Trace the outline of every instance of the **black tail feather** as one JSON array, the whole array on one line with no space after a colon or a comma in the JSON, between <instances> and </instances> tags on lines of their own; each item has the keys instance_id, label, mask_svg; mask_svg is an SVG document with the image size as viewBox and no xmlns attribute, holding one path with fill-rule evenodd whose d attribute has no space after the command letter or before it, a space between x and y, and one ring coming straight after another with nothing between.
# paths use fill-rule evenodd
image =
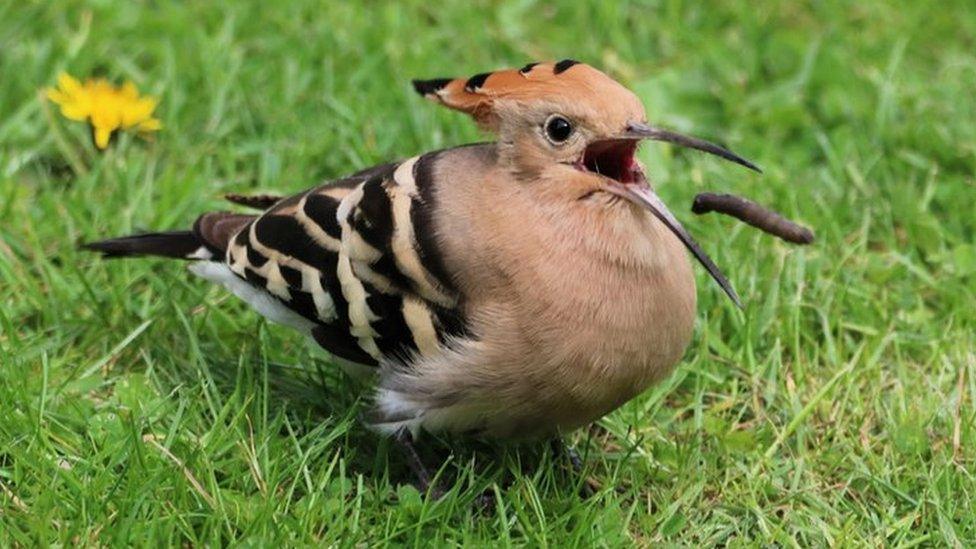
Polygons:
<instances>
[{"instance_id":1,"label":"black tail feather","mask_svg":"<svg viewBox=\"0 0 976 549\"><path fill-rule=\"evenodd\" d=\"M207 249L204 243L193 231L170 231L139 234L94 242L81 244L81 248L92 251L99 252L106 258L112 258L132 256L157 256L184 259L189 259L202 248Z\"/></svg>"}]
</instances>

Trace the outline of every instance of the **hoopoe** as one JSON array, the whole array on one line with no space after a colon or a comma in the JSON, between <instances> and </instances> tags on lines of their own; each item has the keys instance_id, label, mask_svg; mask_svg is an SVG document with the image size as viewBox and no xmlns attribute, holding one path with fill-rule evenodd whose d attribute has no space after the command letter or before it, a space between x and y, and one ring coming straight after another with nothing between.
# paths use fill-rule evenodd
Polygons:
<instances>
[{"instance_id":1,"label":"hoopoe","mask_svg":"<svg viewBox=\"0 0 976 549\"><path fill-rule=\"evenodd\" d=\"M192 273L223 286L267 318L306 333L344 365L369 368L378 373L374 407L366 418L375 429L385 433L441 431L520 439L563 433L593 421L622 405L671 372L690 341L696 309L696 287L686 248L736 304L739 300L728 281L655 193L634 153L642 140L657 140L704 151L758 171L755 165L717 145L649 125L641 102L632 92L592 66L566 59L476 75L469 78L413 81L416 91L436 103L469 114L498 141L456 147L379 165L285 198L270 196L228 196L232 202L264 210L257 215L214 211L200 216L190 230L133 235L84 245L109 257L149 255L190 260Z\"/></svg>"}]
</instances>

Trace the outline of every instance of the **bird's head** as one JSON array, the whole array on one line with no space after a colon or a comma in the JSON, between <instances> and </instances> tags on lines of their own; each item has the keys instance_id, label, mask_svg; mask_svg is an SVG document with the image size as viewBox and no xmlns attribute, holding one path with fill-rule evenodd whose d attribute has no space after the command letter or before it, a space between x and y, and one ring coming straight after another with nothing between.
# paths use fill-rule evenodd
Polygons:
<instances>
[{"instance_id":1,"label":"bird's head","mask_svg":"<svg viewBox=\"0 0 976 549\"><path fill-rule=\"evenodd\" d=\"M499 135L499 152L521 178L558 186L563 196L578 200L600 192L619 197L657 217L693 254L737 305L740 301L725 277L672 214L650 185L635 155L639 143L644 140L664 141L709 153L760 172L755 165L719 145L650 125L643 106L635 94L602 72L588 65L570 59L554 63L533 63L521 68L478 74L469 78L418 80L412 82L417 92L436 102L471 115L482 127Z\"/></svg>"}]
</instances>

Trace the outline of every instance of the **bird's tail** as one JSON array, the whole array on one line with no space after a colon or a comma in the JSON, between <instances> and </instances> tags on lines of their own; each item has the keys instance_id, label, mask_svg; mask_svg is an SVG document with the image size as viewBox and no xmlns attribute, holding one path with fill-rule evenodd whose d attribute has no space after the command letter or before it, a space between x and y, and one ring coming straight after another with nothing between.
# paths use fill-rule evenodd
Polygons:
<instances>
[{"instance_id":1,"label":"bird's tail","mask_svg":"<svg viewBox=\"0 0 976 549\"><path fill-rule=\"evenodd\" d=\"M155 256L190 260L195 259L209 259L213 256L213 252L193 231L186 230L182 231L154 232L138 234L82 244L82 249L99 252L106 258L114 258L136 256Z\"/></svg>"},{"instance_id":2,"label":"bird's tail","mask_svg":"<svg viewBox=\"0 0 976 549\"><path fill-rule=\"evenodd\" d=\"M238 232L246 227L257 216L226 212L210 212L199 217L191 230L143 233L82 244L83 249L99 252L106 258L113 258L139 256L154 256L190 260L206 260L223 258L231 240Z\"/></svg>"}]
</instances>

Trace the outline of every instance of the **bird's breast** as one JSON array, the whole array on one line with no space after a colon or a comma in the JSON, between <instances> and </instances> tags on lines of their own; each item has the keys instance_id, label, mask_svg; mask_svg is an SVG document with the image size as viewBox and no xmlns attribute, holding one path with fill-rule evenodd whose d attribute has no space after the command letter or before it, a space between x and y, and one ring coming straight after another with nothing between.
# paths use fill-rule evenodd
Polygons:
<instances>
[{"instance_id":1,"label":"bird's breast","mask_svg":"<svg viewBox=\"0 0 976 549\"><path fill-rule=\"evenodd\" d=\"M444 244L446 263L456 276L477 342L472 348L477 358L465 357L464 374L472 383L466 409L479 420L469 422L499 436L527 435L569 429L594 421L635 396L674 369L690 340L696 307L695 284L688 258L679 240L656 219L599 192L580 200L584 193L573 192L562 198L550 196L543 189L569 182L515 182L504 170L473 177L472 172L453 169L440 175L453 184L439 187L439 204L450 204L438 221ZM444 422L467 426L467 419Z\"/></svg>"},{"instance_id":2,"label":"bird's breast","mask_svg":"<svg viewBox=\"0 0 976 549\"><path fill-rule=\"evenodd\" d=\"M630 261L608 260L606 255L567 245L562 251L552 250L546 265L536 264L527 270L525 285L520 297L522 330L527 340L527 349L533 363L540 365L532 374L546 379L547 398L542 400L555 413L562 428L571 428L596 419L626 402L672 371L691 339L696 304L695 283L688 259L680 243L667 232L642 235L642 238L659 238L641 250L658 254L652 261L634 259Z\"/></svg>"},{"instance_id":3,"label":"bird's breast","mask_svg":"<svg viewBox=\"0 0 976 549\"><path fill-rule=\"evenodd\" d=\"M558 308L567 336L568 353L581 358L579 367L605 379L607 383L615 382L632 387L638 392L667 373L681 357L690 339L693 326L696 301L694 279L685 253L681 248L667 251L669 258L651 266L617 265L594 265L587 268L580 265L574 285L575 297L551 305Z\"/></svg>"}]
</instances>

